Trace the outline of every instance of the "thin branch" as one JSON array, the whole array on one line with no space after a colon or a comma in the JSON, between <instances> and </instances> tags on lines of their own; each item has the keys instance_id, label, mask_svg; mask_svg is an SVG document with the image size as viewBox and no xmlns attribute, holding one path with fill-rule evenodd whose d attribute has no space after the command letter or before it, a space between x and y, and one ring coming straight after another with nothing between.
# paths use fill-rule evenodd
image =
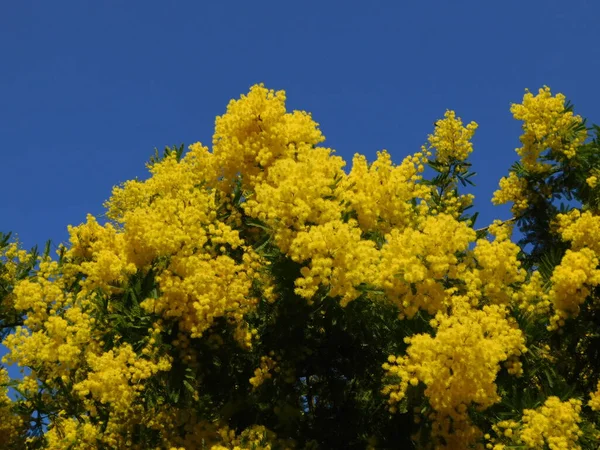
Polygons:
<instances>
[{"instance_id":1,"label":"thin branch","mask_svg":"<svg viewBox=\"0 0 600 450\"><path fill-rule=\"evenodd\" d=\"M500 225L503 225L514 221L518 219L514 217L500 222ZM479 233L480 232L488 230L489 228L492 224L491 224L484 227L477 229L475 229L475 232Z\"/></svg>"}]
</instances>

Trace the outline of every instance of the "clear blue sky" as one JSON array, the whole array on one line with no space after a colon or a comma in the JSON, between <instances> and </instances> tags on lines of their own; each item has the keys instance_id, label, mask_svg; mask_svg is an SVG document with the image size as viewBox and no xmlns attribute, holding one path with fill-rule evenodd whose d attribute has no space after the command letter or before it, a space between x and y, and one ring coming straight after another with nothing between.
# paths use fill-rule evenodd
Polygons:
<instances>
[{"instance_id":1,"label":"clear blue sky","mask_svg":"<svg viewBox=\"0 0 600 450\"><path fill-rule=\"evenodd\" d=\"M82 223L87 213L100 214L113 185L146 173L144 165L155 147L199 141L210 145L215 116L223 113L229 99L240 95L256 82L287 91L289 108L311 111L327 138L327 145L349 160L356 151L372 158L377 150L388 149L396 162L418 149L446 108L454 109L465 121L476 120L480 125L475 141L476 201L484 222L496 216L508 217L507 209L491 208L490 199L499 179L515 159L514 148L518 145L519 125L510 117L509 104L521 99L526 86L533 90L545 84L568 95L582 115L600 123L598 76L600 72L600 3L594 0L548 1L318 1L294 2L270 1L111 1L5 2L0 15L0 163L4 194L0 203L0 230L17 232L26 248L52 238L56 243L66 239L66 225Z\"/></svg>"},{"instance_id":2,"label":"clear blue sky","mask_svg":"<svg viewBox=\"0 0 600 450\"><path fill-rule=\"evenodd\" d=\"M155 148L178 143L211 142L215 116L223 113L229 99L246 92L253 83L264 82L268 87L287 90L289 108L311 111L327 138L327 144L348 160L358 151L372 159L378 149L388 149L396 162L420 148L433 124L450 107L466 121L475 120L480 124L473 161L479 174L475 192L482 225L495 217L508 218L508 208L492 208L489 198L514 159L520 129L509 113L510 103L520 101L526 87L534 90L545 84L566 94L575 104L576 110L596 123L600 122L600 92L598 86L600 67L600 2L594 0L449 1L118 1L4 1L0 14L0 170L3 192L0 202L0 230L17 232L26 248L51 238L55 243L67 240L66 225L82 223L87 212L99 215L113 185L146 173L144 165Z\"/></svg>"}]
</instances>

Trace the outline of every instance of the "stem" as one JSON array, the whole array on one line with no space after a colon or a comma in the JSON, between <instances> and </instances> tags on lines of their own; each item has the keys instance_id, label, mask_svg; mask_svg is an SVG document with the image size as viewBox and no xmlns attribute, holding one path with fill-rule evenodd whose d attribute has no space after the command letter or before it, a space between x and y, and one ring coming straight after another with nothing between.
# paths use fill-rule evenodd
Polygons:
<instances>
[{"instance_id":1,"label":"stem","mask_svg":"<svg viewBox=\"0 0 600 450\"><path fill-rule=\"evenodd\" d=\"M501 221L500 225L504 225L505 224L516 220L515 216L511 218L503 221ZM478 233L484 231L486 231L491 225L491 224L482 228L476 229L474 230Z\"/></svg>"}]
</instances>

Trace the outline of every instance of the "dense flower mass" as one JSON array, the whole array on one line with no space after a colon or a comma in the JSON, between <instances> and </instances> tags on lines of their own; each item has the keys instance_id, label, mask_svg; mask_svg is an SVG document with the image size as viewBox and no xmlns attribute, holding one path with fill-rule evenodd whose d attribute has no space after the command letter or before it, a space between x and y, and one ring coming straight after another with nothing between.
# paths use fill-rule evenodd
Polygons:
<instances>
[{"instance_id":1,"label":"dense flower mass","mask_svg":"<svg viewBox=\"0 0 600 450\"><path fill-rule=\"evenodd\" d=\"M407 157L398 165L394 165L388 152L383 151L377 153L377 158L371 165L363 155L357 154L353 158L352 167L347 176L342 177L339 190L341 199L346 202L346 210L354 212L362 230L387 233L394 229L401 229L413 223L416 218L414 200L431 198L430 188L419 182L422 178L425 161L430 152L419 152Z\"/></svg>"},{"instance_id":2,"label":"dense flower mass","mask_svg":"<svg viewBox=\"0 0 600 450\"><path fill-rule=\"evenodd\" d=\"M599 381L596 391L591 393L590 396L589 405L592 410L596 411L600 411L600 383Z\"/></svg>"},{"instance_id":3,"label":"dense flower mass","mask_svg":"<svg viewBox=\"0 0 600 450\"><path fill-rule=\"evenodd\" d=\"M534 96L530 91L525 94L522 104L514 104L511 108L514 118L523 121L523 133L520 139L523 146L516 151L522 158L522 162L525 168L536 171L545 170L548 166L539 162L540 155L547 149L556 152L561 152L568 158L573 158L577 152L577 148L587 139L586 130L574 131L574 126L582 123L582 118L565 108L565 96L561 94L552 95L548 86L539 89L538 94Z\"/></svg>"},{"instance_id":4,"label":"dense flower mass","mask_svg":"<svg viewBox=\"0 0 600 450\"><path fill-rule=\"evenodd\" d=\"M434 431L448 441L450 432L448 420L452 420L454 428L462 428L468 420L467 410L472 404L483 410L500 401L495 380L502 361L511 360L512 364L509 372L521 375L520 364L513 359L526 351L523 334L514 323L506 318L506 310L498 305L487 306L480 310L476 310L467 305L456 304L451 315L438 313L432 324L436 330L435 336L426 333L404 338L409 345L405 356L391 356L383 367L391 375L399 376L401 383L387 385L383 391L390 394L391 411L396 411L396 404L403 400L409 387L423 383L426 387L424 392L434 413ZM463 444L470 443L463 437Z\"/></svg>"},{"instance_id":5,"label":"dense flower mass","mask_svg":"<svg viewBox=\"0 0 600 450\"><path fill-rule=\"evenodd\" d=\"M523 178L519 178L515 172L511 171L508 176L501 179L499 183L500 189L494 193L492 201L498 205L513 202L512 210L513 214L517 215L528 207L528 200L526 195L527 189L527 181Z\"/></svg>"},{"instance_id":6,"label":"dense flower mass","mask_svg":"<svg viewBox=\"0 0 600 450\"><path fill-rule=\"evenodd\" d=\"M499 422L492 427L498 438L490 438L494 445L489 444L488 448L499 450L511 448L511 444L516 444L525 449L535 449L548 448L552 450L569 449L578 450L582 448L578 441L583 433L579 426L581 419L580 413L582 404L580 400L572 399L562 402L557 396L550 396L543 405L536 409L525 409L520 422L509 420Z\"/></svg>"},{"instance_id":7,"label":"dense flower mass","mask_svg":"<svg viewBox=\"0 0 600 450\"><path fill-rule=\"evenodd\" d=\"M437 156L440 162L446 162L451 159L462 160L466 160L469 155L473 150L473 145L471 140L478 125L474 122L469 123L466 127L463 127L462 120L456 117L455 111L446 111L444 119L437 122L434 134L429 137L429 142L431 146L437 150Z\"/></svg>"},{"instance_id":8,"label":"dense flower mass","mask_svg":"<svg viewBox=\"0 0 600 450\"><path fill-rule=\"evenodd\" d=\"M435 314L447 306L446 300L453 289L445 286L445 280L449 278L459 278L466 269L466 265L460 261L457 255L467 250L470 243L475 240L475 232L465 224L445 214L426 217L416 228L408 227L402 231L396 229L386 236L386 241L381 250L381 261L377 284L383 288L389 300L398 304L401 314L412 318L419 309Z\"/></svg>"},{"instance_id":9,"label":"dense flower mass","mask_svg":"<svg viewBox=\"0 0 600 450\"><path fill-rule=\"evenodd\" d=\"M12 402L10 398L7 394L7 389L4 387L9 380L8 372L4 369L0 369L0 444L2 447L6 447L12 443L18 441L25 427L24 418L14 413L11 408Z\"/></svg>"},{"instance_id":10,"label":"dense flower mass","mask_svg":"<svg viewBox=\"0 0 600 450\"><path fill-rule=\"evenodd\" d=\"M18 242L0 234L0 336L8 351L2 362L20 366L27 374L13 381L0 366L0 447L10 449L306 449L405 448L447 450L480 449L597 449L600 408L599 209L600 148L563 96L544 88L511 107L514 118L523 122L519 161L501 181L493 203L512 203L513 217L476 229L472 195L462 189L470 183L475 121L465 125L453 110L437 121L424 146L395 164L387 151L380 151L373 162L356 153L350 166L331 149L321 145L325 138L310 113L286 110L286 93L256 85L235 101L217 118L211 148L196 144L167 149L148 163L150 177L116 186L106 204L106 219L89 215L82 224L68 227L69 243L59 246L58 256L21 249ZM556 204L564 198L572 202L567 207Z\"/></svg>"}]
</instances>

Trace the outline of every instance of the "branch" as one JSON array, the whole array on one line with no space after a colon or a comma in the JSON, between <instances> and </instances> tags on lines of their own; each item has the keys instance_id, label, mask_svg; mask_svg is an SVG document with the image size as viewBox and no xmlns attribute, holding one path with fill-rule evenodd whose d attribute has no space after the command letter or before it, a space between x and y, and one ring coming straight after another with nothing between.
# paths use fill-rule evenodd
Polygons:
<instances>
[{"instance_id":1,"label":"branch","mask_svg":"<svg viewBox=\"0 0 600 450\"><path fill-rule=\"evenodd\" d=\"M502 221L501 221L500 225L503 225L510 222L517 220L517 218L513 217L512 218ZM476 234L477 233L488 230L491 225L491 224L485 227L477 229L475 229Z\"/></svg>"}]
</instances>

